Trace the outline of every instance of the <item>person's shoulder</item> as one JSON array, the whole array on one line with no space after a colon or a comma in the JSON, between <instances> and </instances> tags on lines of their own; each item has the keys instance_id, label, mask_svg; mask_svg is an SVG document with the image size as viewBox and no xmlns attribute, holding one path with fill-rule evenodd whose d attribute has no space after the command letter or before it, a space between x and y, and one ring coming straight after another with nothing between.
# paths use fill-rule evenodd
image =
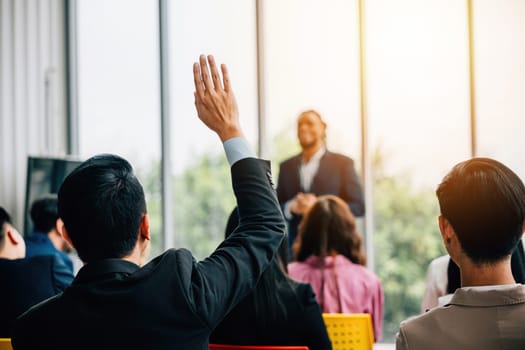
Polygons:
<instances>
[{"instance_id":1,"label":"person's shoulder","mask_svg":"<svg viewBox=\"0 0 525 350\"><path fill-rule=\"evenodd\" d=\"M17 319L15 323L27 323L38 320L47 320L51 314L56 316L56 307L62 302L63 293L59 293L51 297L36 304L20 315Z\"/></svg>"},{"instance_id":2,"label":"person's shoulder","mask_svg":"<svg viewBox=\"0 0 525 350\"><path fill-rule=\"evenodd\" d=\"M156 279L163 279L167 280L173 278L179 279L183 276L191 276L192 272L196 267L198 263L190 251L184 248L170 248L163 253L155 257L133 274L133 278L141 279L147 276L156 276Z\"/></svg>"},{"instance_id":3,"label":"person's shoulder","mask_svg":"<svg viewBox=\"0 0 525 350\"><path fill-rule=\"evenodd\" d=\"M48 254L44 255L38 255L27 257L20 260L24 263L28 265L52 265L61 261L58 255L59 254Z\"/></svg>"},{"instance_id":4,"label":"person's shoulder","mask_svg":"<svg viewBox=\"0 0 525 350\"><path fill-rule=\"evenodd\" d=\"M294 285L294 290L296 295L298 299L302 304L306 304L312 301L316 302L315 301L315 295L313 290L310 284L308 283L302 283L297 281L293 281Z\"/></svg>"},{"instance_id":5,"label":"person's shoulder","mask_svg":"<svg viewBox=\"0 0 525 350\"><path fill-rule=\"evenodd\" d=\"M339 163L345 164L346 163L352 163L353 165L353 159L348 156L344 155L340 153L334 152L327 150L324 156L327 159L338 162Z\"/></svg>"},{"instance_id":6,"label":"person's shoulder","mask_svg":"<svg viewBox=\"0 0 525 350\"><path fill-rule=\"evenodd\" d=\"M450 256L448 255L443 255L432 260L429 264L429 268L436 269L440 269L444 267L444 266L448 266L448 264L450 260Z\"/></svg>"},{"instance_id":7,"label":"person's shoulder","mask_svg":"<svg viewBox=\"0 0 525 350\"><path fill-rule=\"evenodd\" d=\"M195 259L190 251L184 248L170 248L163 253L157 256L141 268L141 270L147 270L156 269L160 266L167 264L172 267L174 265L169 265L177 262L187 262L191 263L195 262Z\"/></svg>"},{"instance_id":8,"label":"person's shoulder","mask_svg":"<svg viewBox=\"0 0 525 350\"><path fill-rule=\"evenodd\" d=\"M50 319L58 319L60 311L69 311L59 305L62 301L63 294L60 293L43 301L42 301L31 307L19 316L17 318L14 323L13 332L13 342L16 342L17 338L24 339L29 336L33 336L37 335L39 331L44 330L49 328L42 326L48 323Z\"/></svg>"},{"instance_id":9,"label":"person's shoulder","mask_svg":"<svg viewBox=\"0 0 525 350\"><path fill-rule=\"evenodd\" d=\"M5 259L0 262L0 266L4 274L7 274L11 276L16 276L20 277L29 275L42 280L49 278L47 271L53 271L53 269L55 258L53 255L43 255L39 256L35 256L18 259L10 260Z\"/></svg>"},{"instance_id":10,"label":"person's shoulder","mask_svg":"<svg viewBox=\"0 0 525 350\"><path fill-rule=\"evenodd\" d=\"M445 348L437 344L443 345L446 340L440 337L446 336L441 334L439 338L436 338L436 329L444 329L445 324L440 324L440 320L443 318L442 313L447 311L445 307L438 307L428 311L424 314L413 316L405 320L401 321L396 341L396 349L416 349L420 348L439 349Z\"/></svg>"},{"instance_id":11,"label":"person's shoulder","mask_svg":"<svg viewBox=\"0 0 525 350\"><path fill-rule=\"evenodd\" d=\"M428 329L435 329L434 326L445 314L449 313L450 309L450 305L445 305L447 306L442 306L433 308L422 314L410 317L407 319L400 322L400 328L406 332L410 332L415 330Z\"/></svg>"},{"instance_id":12,"label":"person's shoulder","mask_svg":"<svg viewBox=\"0 0 525 350\"><path fill-rule=\"evenodd\" d=\"M308 269L308 264L304 263L306 262L301 262L296 261L289 263L287 266L288 274L290 274L301 271L307 269Z\"/></svg>"},{"instance_id":13,"label":"person's shoulder","mask_svg":"<svg viewBox=\"0 0 525 350\"><path fill-rule=\"evenodd\" d=\"M280 163L280 167L286 167L294 164L297 163L300 157L300 154L296 154L296 155L290 157L284 160Z\"/></svg>"}]
</instances>

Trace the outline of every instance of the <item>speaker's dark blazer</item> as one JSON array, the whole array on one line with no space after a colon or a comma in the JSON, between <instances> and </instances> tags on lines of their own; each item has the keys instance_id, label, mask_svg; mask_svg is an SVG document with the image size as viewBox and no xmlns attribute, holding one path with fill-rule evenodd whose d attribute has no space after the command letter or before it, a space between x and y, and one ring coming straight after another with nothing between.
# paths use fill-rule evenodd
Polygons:
<instances>
[{"instance_id":1,"label":"speaker's dark blazer","mask_svg":"<svg viewBox=\"0 0 525 350\"><path fill-rule=\"evenodd\" d=\"M362 188L355 170L353 160L350 158L340 154L331 152L327 150L320 161L319 169L313 180L311 188L309 192L318 196L331 194L338 196L347 202L352 212L356 217L364 215L365 209L364 198ZM285 203L291 199L299 192L308 192L301 188L299 170L301 162L301 155L297 155L284 161L280 165L277 190L279 201L283 209ZM288 221L289 243L292 244L297 234L297 227L303 216L293 215L292 219Z\"/></svg>"},{"instance_id":2,"label":"speaker's dark blazer","mask_svg":"<svg viewBox=\"0 0 525 350\"><path fill-rule=\"evenodd\" d=\"M34 305L63 291L66 287L70 285L74 278L68 267L64 263L58 255L48 255L14 260L0 259L0 338L6 338L11 337L11 330L13 323L17 317Z\"/></svg>"},{"instance_id":3,"label":"speaker's dark blazer","mask_svg":"<svg viewBox=\"0 0 525 350\"><path fill-rule=\"evenodd\" d=\"M19 318L15 324L13 339L14 349L153 349L180 349L207 350L209 335L226 313L249 293L272 258L284 235L285 225L271 181L269 163L258 159L248 158L239 161L232 166L232 182L237 199L240 221L238 229L213 252L211 256L197 263L189 251L185 249L169 250L141 268L133 263L118 259L107 259L87 264L79 272L74 282L63 294L38 305Z\"/></svg>"},{"instance_id":4,"label":"speaker's dark blazer","mask_svg":"<svg viewBox=\"0 0 525 350\"><path fill-rule=\"evenodd\" d=\"M248 296L228 314L212 334L210 338L210 343L247 345L289 345L303 345L308 346L310 350L331 350L331 345L322 316L320 307L316 300L311 285L290 281L276 285L281 301L287 312L286 317L280 317L276 320L263 320L256 312L254 297L252 293Z\"/></svg>"}]
</instances>

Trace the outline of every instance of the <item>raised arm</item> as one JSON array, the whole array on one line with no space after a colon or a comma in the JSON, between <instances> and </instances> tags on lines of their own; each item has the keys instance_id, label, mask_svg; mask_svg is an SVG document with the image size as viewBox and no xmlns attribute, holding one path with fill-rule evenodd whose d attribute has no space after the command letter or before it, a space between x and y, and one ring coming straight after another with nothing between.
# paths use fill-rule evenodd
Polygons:
<instances>
[{"instance_id":1,"label":"raised arm","mask_svg":"<svg viewBox=\"0 0 525 350\"><path fill-rule=\"evenodd\" d=\"M221 138L231 166L233 188L237 201L239 217L239 226L217 249L211 256L198 263L194 262L191 266L181 265L185 270L183 274L191 276L189 287L189 301L200 318L212 330L229 310L254 288L257 281L272 259L284 235L285 225L276 196L271 178L269 162L254 158L253 152L242 135L238 118L237 105L230 84L228 73L225 66L221 66L223 78L221 81L212 56L201 56L199 64L194 64L195 102L199 118Z\"/></svg>"}]
</instances>

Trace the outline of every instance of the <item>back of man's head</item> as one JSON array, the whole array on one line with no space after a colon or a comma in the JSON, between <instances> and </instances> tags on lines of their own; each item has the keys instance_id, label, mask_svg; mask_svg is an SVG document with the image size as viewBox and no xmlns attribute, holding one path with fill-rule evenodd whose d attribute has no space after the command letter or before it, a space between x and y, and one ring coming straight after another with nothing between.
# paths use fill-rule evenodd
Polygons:
<instances>
[{"instance_id":1,"label":"back of man's head","mask_svg":"<svg viewBox=\"0 0 525 350\"><path fill-rule=\"evenodd\" d=\"M5 238L5 225L11 225L11 217L7 211L4 208L0 207L0 247L2 246Z\"/></svg>"},{"instance_id":2,"label":"back of man's head","mask_svg":"<svg viewBox=\"0 0 525 350\"><path fill-rule=\"evenodd\" d=\"M40 232L48 233L53 230L56 226L56 222L59 217L57 205L58 201L56 194L49 194L45 196L35 200L32 205L30 211L30 215L33 222L33 230Z\"/></svg>"},{"instance_id":3,"label":"back of man's head","mask_svg":"<svg viewBox=\"0 0 525 350\"><path fill-rule=\"evenodd\" d=\"M486 158L475 158L457 164L445 177L436 191L440 206L441 213L449 222L457 235L463 251L472 261L479 264L496 262L511 254L522 234L525 217L525 188L523 183L515 173L503 164L494 160Z\"/></svg>"},{"instance_id":4,"label":"back of man's head","mask_svg":"<svg viewBox=\"0 0 525 350\"><path fill-rule=\"evenodd\" d=\"M140 224L143 216L146 212L146 206L143 188L133 173L131 165L124 159L115 155L98 155L84 162L66 177L58 193L58 210L68 234L80 257L85 263L107 258L121 258L131 253L137 241Z\"/></svg>"}]
</instances>

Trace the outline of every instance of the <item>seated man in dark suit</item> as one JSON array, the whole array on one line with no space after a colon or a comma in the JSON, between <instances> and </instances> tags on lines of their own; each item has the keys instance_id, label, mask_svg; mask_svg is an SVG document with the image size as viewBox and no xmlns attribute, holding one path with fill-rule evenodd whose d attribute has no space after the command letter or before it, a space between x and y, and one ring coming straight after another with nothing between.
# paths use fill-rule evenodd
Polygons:
<instances>
[{"instance_id":1,"label":"seated man in dark suit","mask_svg":"<svg viewBox=\"0 0 525 350\"><path fill-rule=\"evenodd\" d=\"M269 264L284 236L285 225L272 184L269 163L252 157L253 153L242 133L238 120L238 114L226 67L222 66L222 82L212 56L208 56L209 69L205 56L200 56L200 64L194 63L195 102L199 118L218 135L223 143L231 168L233 189L236 196L240 220L238 229L207 258L198 263L186 249L169 250L141 268L141 262L150 240L149 220L143 190L129 163L118 156L108 155L95 156L80 165L63 182L58 195L60 216L64 221L63 234L71 243L85 263L72 284L64 293L31 309L17 320L12 338L14 349L196 349L207 350L209 335L226 314L254 288L256 282Z\"/></svg>"},{"instance_id":2,"label":"seated man in dark suit","mask_svg":"<svg viewBox=\"0 0 525 350\"><path fill-rule=\"evenodd\" d=\"M58 215L58 210L57 206L58 200L56 194L49 194L41 198L37 199L31 204L30 215L33 222L33 231L29 236L25 238L26 248L26 257L45 255L57 255L68 267L73 274L73 264L71 258L65 253L71 251L71 247L63 238L60 231L62 222Z\"/></svg>"},{"instance_id":3,"label":"seated man in dark suit","mask_svg":"<svg viewBox=\"0 0 525 350\"><path fill-rule=\"evenodd\" d=\"M319 113L313 110L307 110L299 115L297 123L297 135L302 150L300 154L283 161L280 165L277 190L279 200L288 223L289 242L290 246L294 243L297 233L299 224L305 212L313 205L317 196L331 194L342 198L348 205L355 217L364 216L365 210L364 195L352 159L341 154L328 151L325 144L326 134L326 124Z\"/></svg>"},{"instance_id":4,"label":"seated man in dark suit","mask_svg":"<svg viewBox=\"0 0 525 350\"><path fill-rule=\"evenodd\" d=\"M460 272L461 288L456 289L450 301L444 307L437 307L418 317L402 322L397 339L397 349L467 349L503 350L525 349L525 286L515 282L511 267L511 255L523 235L525 216L525 186L518 176L503 164L489 158L474 158L456 165L443 180L436 191L441 212L439 223L442 239L451 259L458 265Z\"/></svg>"},{"instance_id":5,"label":"seated man in dark suit","mask_svg":"<svg viewBox=\"0 0 525 350\"><path fill-rule=\"evenodd\" d=\"M18 316L34 305L60 292L72 282L73 276L61 260L55 256L42 256L24 259L25 253L25 246L23 238L12 225L10 215L0 206L0 334L0 338L10 337L13 322Z\"/></svg>"}]
</instances>

